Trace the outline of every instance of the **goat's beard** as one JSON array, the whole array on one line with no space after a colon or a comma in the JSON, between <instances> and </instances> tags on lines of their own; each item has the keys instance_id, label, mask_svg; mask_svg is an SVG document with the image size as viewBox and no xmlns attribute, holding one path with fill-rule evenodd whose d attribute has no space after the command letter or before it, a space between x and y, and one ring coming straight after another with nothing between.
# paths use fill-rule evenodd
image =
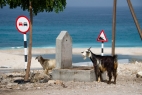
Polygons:
<instances>
[{"instance_id":1,"label":"goat's beard","mask_svg":"<svg viewBox=\"0 0 142 95\"><path fill-rule=\"evenodd\" d=\"M83 56L84 61L86 58L86 56Z\"/></svg>"},{"instance_id":2,"label":"goat's beard","mask_svg":"<svg viewBox=\"0 0 142 95\"><path fill-rule=\"evenodd\" d=\"M91 53L89 52L87 56L87 57L91 57Z\"/></svg>"}]
</instances>

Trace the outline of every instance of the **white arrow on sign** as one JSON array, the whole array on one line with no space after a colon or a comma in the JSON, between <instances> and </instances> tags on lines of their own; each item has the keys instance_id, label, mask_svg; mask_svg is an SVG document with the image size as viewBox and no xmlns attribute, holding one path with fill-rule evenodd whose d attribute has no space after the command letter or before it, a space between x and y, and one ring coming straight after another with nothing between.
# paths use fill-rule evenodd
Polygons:
<instances>
[{"instance_id":1,"label":"white arrow on sign","mask_svg":"<svg viewBox=\"0 0 142 95\"><path fill-rule=\"evenodd\" d=\"M16 26L17 30L23 34L25 34L29 31L30 27L30 22L26 16L19 16L16 20Z\"/></svg>"}]
</instances>

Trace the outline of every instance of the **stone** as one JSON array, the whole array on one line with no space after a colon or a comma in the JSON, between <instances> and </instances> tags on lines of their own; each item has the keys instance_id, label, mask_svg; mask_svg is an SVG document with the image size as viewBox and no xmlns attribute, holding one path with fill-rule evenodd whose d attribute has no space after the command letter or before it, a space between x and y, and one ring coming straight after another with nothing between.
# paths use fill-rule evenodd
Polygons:
<instances>
[{"instance_id":1,"label":"stone","mask_svg":"<svg viewBox=\"0 0 142 95\"><path fill-rule=\"evenodd\" d=\"M8 77L24 77L26 75L23 73L6 73L5 75Z\"/></svg>"},{"instance_id":2,"label":"stone","mask_svg":"<svg viewBox=\"0 0 142 95\"><path fill-rule=\"evenodd\" d=\"M17 88L18 84L19 83L8 83L6 86L6 88L11 89Z\"/></svg>"},{"instance_id":3,"label":"stone","mask_svg":"<svg viewBox=\"0 0 142 95\"><path fill-rule=\"evenodd\" d=\"M15 77L14 76L13 81L19 80L23 80L25 78L21 77Z\"/></svg>"},{"instance_id":4,"label":"stone","mask_svg":"<svg viewBox=\"0 0 142 95\"><path fill-rule=\"evenodd\" d=\"M60 80L56 80L55 83L55 84L60 85L64 84L62 83L64 82Z\"/></svg>"},{"instance_id":5,"label":"stone","mask_svg":"<svg viewBox=\"0 0 142 95\"><path fill-rule=\"evenodd\" d=\"M25 86L26 89L32 89L34 87L33 84L29 83L28 82Z\"/></svg>"},{"instance_id":6,"label":"stone","mask_svg":"<svg viewBox=\"0 0 142 95\"><path fill-rule=\"evenodd\" d=\"M57 85L59 85L63 87L63 88L67 88L67 86L63 83L64 82L60 80L56 80L55 83Z\"/></svg>"},{"instance_id":7,"label":"stone","mask_svg":"<svg viewBox=\"0 0 142 95\"><path fill-rule=\"evenodd\" d=\"M3 76L1 74L0 77L0 83L3 79Z\"/></svg>"},{"instance_id":8,"label":"stone","mask_svg":"<svg viewBox=\"0 0 142 95\"><path fill-rule=\"evenodd\" d=\"M56 81L54 80L49 80L48 83L50 85L52 85L56 83Z\"/></svg>"},{"instance_id":9,"label":"stone","mask_svg":"<svg viewBox=\"0 0 142 95\"><path fill-rule=\"evenodd\" d=\"M42 83L49 82L47 81L51 79L50 76L46 75L48 74L42 73L32 73L30 77L30 81L34 83L34 82L38 82Z\"/></svg>"},{"instance_id":10,"label":"stone","mask_svg":"<svg viewBox=\"0 0 142 95\"><path fill-rule=\"evenodd\" d=\"M138 78L142 78L142 71L141 71L137 73L136 76Z\"/></svg>"},{"instance_id":11,"label":"stone","mask_svg":"<svg viewBox=\"0 0 142 95\"><path fill-rule=\"evenodd\" d=\"M11 81L11 79L8 79L6 78L2 80L1 83L5 85L6 84L10 83Z\"/></svg>"}]
</instances>

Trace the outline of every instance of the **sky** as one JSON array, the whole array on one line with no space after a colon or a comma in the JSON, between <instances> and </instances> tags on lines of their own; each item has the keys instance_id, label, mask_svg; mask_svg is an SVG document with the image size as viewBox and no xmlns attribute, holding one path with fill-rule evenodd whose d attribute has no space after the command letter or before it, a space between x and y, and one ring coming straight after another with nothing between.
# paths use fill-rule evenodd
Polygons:
<instances>
[{"instance_id":1,"label":"sky","mask_svg":"<svg viewBox=\"0 0 142 95\"><path fill-rule=\"evenodd\" d=\"M102 6L106 6L104 7L109 6L111 6L109 7L113 6L113 1L115 0L66 0L67 2L67 6L73 6L78 7L76 6L81 7L87 7L85 6L89 7L87 6L94 7L97 6L95 7ZM117 0L117 6L128 6L127 1L128 0ZM132 5L135 6L142 6L142 0L131 0Z\"/></svg>"}]
</instances>

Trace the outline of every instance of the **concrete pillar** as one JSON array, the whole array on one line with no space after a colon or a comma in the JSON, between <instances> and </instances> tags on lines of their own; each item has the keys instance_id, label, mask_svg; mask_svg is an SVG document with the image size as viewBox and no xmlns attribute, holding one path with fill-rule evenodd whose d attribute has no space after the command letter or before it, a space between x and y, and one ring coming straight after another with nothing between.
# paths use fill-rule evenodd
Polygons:
<instances>
[{"instance_id":1,"label":"concrete pillar","mask_svg":"<svg viewBox=\"0 0 142 95\"><path fill-rule=\"evenodd\" d=\"M67 31L61 31L61 32L56 39L56 69L65 69L73 67L72 66L72 39L68 33Z\"/></svg>"}]
</instances>

